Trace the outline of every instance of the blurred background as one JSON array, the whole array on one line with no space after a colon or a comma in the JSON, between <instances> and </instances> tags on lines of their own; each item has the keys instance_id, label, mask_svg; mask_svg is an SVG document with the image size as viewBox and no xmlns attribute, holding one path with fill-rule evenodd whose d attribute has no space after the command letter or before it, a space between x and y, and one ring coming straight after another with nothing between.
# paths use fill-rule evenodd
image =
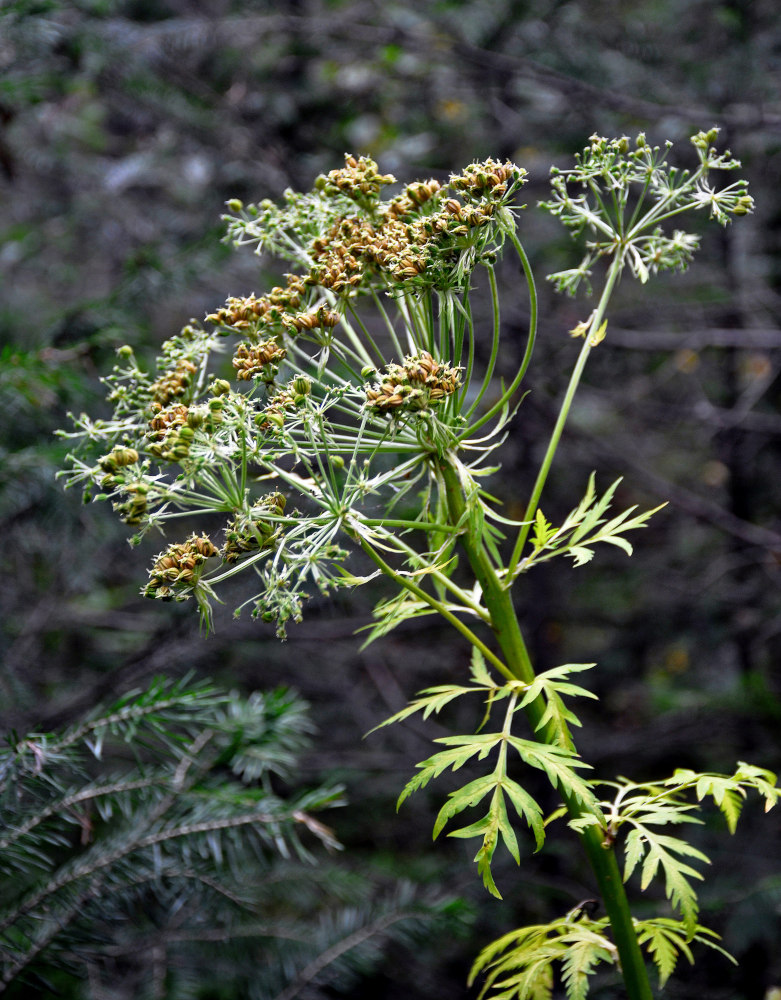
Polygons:
<instances>
[{"instance_id":1,"label":"blurred background","mask_svg":"<svg viewBox=\"0 0 781 1000\"><path fill-rule=\"evenodd\" d=\"M781 22L775 0L571 0L441 0L423 5L407 0L79 0L1 0L0 5L0 494L1 716L3 732L45 731L66 725L97 703L163 674L176 678L189 670L244 691L288 684L307 699L318 732L303 765L304 780L343 781L350 804L328 818L346 848L340 864L372 875L378 894L401 879L462 902L456 931L423 933L411 947L378 929L360 963L325 966L296 994L303 997L468 998L467 969L478 948L513 926L552 919L594 892L568 836L520 866L499 866L504 905L484 894L463 842L430 843L431 821L445 786L421 792L396 815L394 798L444 726L414 723L361 737L422 687L463 676L469 658L454 636L423 619L362 651L355 630L365 623L380 590L312 602L284 645L269 626L224 614L210 638L201 637L193 608L144 601L137 594L159 540L133 551L107 504L86 506L54 480L68 446L54 436L70 411L102 412L100 380L123 342L152 359L162 340L234 295L262 294L285 269L221 243L225 200L274 198L341 164L345 151L370 154L401 180L447 176L473 159L510 158L530 171L521 233L540 282L541 331L528 389L493 490L517 517L531 485L577 346L566 334L593 305L556 297L542 276L580 259L564 230L534 207L546 194L549 165L566 165L593 133L675 141L674 159L691 166L690 134L716 124L749 178L757 212L725 230L702 221L703 247L688 273L619 288L605 343L595 352L542 505L553 521L579 500L592 469L603 489L621 475L620 505L670 503L634 541L636 555L601 553L580 572L548 563L530 577L518 600L539 667L598 660L589 680L602 699L586 712L580 749L605 777L661 778L677 766L727 771L739 760L781 768L781 412ZM703 921L742 962L739 970L710 953L668 985L665 997L762 1000L781 986L781 830L778 817L750 803L734 838L716 816L696 836L714 862L702 891ZM512 371L514 330L521 345L526 307L515 272L504 274L505 371ZM228 976L197 997L248 997L246 982ZM96 997L77 978L58 995ZM593 996L621 997L614 980L606 979Z\"/></svg>"}]
</instances>

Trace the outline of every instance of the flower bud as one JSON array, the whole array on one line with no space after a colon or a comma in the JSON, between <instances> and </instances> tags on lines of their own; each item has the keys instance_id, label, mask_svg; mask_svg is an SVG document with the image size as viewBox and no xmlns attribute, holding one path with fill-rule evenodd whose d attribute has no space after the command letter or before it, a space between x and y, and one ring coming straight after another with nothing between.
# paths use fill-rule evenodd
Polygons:
<instances>
[{"instance_id":1,"label":"flower bud","mask_svg":"<svg viewBox=\"0 0 781 1000\"><path fill-rule=\"evenodd\" d=\"M754 203L752 196L745 195L738 198L732 210L732 213L737 216L742 216L753 212Z\"/></svg>"},{"instance_id":2,"label":"flower bud","mask_svg":"<svg viewBox=\"0 0 781 1000\"><path fill-rule=\"evenodd\" d=\"M229 210L233 212L240 212L243 208L243 202L239 199L233 198L226 203Z\"/></svg>"}]
</instances>

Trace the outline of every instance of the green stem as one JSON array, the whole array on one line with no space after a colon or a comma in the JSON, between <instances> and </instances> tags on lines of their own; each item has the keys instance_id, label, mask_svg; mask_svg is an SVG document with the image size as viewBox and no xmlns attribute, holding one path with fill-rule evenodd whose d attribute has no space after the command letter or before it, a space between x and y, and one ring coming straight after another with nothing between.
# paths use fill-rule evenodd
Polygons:
<instances>
[{"instance_id":1,"label":"green stem","mask_svg":"<svg viewBox=\"0 0 781 1000\"><path fill-rule=\"evenodd\" d=\"M560 411L523 517L523 522L507 570L507 586L511 585L538 506L539 500L546 481L587 360L593 345L593 336L600 328L610 298L624 264L623 254L619 251L613 259L600 300L594 312L590 326L584 337L584 342L571 376Z\"/></svg>"},{"instance_id":2,"label":"green stem","mask_svg":"<svg viewBox=\"0 0 781 1000\"><path fill-rule=\"evenodd\" d=\"M616 857L613 848L604 844L604 832L591 824L578 834L583 845L596 880L613 931L614 941L618 952L628 1000L653 1000L644 960L639 945ZM533 683L535 672L519 624L510 592L496 573L480 539L467 531L460 537L476 579L482 588L484 603L491 616L491 626L506 663L514 677L528 684ZM458 459L451 453L441 464L440 469L445 488L450 517L453 523L469 523L464 517L466 503L458 468ZM554 741L552 732L540 724L546 705L544 697L540 696L525 707L526 716L540 739L550 744ZM573 796L561 789L562 796L571 818L578 818L586 814L585 807Z\"/></svg>"},{"instance_id":3,"label":"green stem","mask_svg":"<svg viewBox=\"0 0 781 1000\"><path fill-rule=\"evenodd\" d=\"M366 553L387 577L391 579L399 586L409 591L436 611L459 631L508 680L514 679L515 675L508 668L485 643L439 601L414 583L407 577L396 572L365 539L359 538L360 545Z\"/></svg>"},{"instance_id":4,"label":"green stem","mask_svg":"<svg viewBox=\"0 0 781 1000\"><path fill-rule=\"evenodd\" d=\"M519 368L510 386L503 391L498 401L485 413L478 419L467 427L459 436L459 440L473 436L475 431L499 414L521 384L530 363L536 339L538 311L538 302L533 274L530 263L523 247L514 232L508 230L507 235L514 247L519 257L527 283L530 300L529 328L526 349ZM494 301L494 308L498 310L498 301Z\"/></svg>"}]
</instances>

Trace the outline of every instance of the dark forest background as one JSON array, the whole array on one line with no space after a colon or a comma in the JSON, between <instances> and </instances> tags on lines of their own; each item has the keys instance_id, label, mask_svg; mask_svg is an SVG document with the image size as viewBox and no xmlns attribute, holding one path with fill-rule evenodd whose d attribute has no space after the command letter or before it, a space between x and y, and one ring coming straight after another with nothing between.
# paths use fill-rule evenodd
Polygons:
<instances>
[{"instance_id":1,"label":"dark forest background","mask_svg":"<svg viewBox=\"0 0 781 1000\"><path fill-rule=\"evenodd\" d=\"M507 902L499 906L480 888L463 842L430 843L431 815L443 790L434 788L394 812L395 796L442 727L417 723L361 737L423 686L464 675L468 655L452 635L422 618L363 651L355 635L381 591L312 602L284 645L261 623L218 616L216 633L204 639L192 608L143 601L137 593L159 541L133 552L108 505L84 505L54 480L68 446L53 435L68 411L101 410L100 381L123 342L151 359L162 340L234 295L265 291L284 269L221 243L225 200L274 198L341 164L344 152L367 153L401 180L446 176L475 158L511 158L530 171L521 233L540 282L541 334L524 403L494 486L512 516L520 513L577 347L566 333L592 305L556 297L541 277L578 259L564 230L537 210L551 163L566 164L592 133L674 140L678 158L690 163L689 135L713 125L744 166L757 212L726 229L703 228L703 248L688 273L618 290L605 343L596 351L542 506L554 521L578 501L592 469L603 487L622 474L621 505L671 503L635 540L635 556L603 554L577 573L555 564L536 569L522 597L523 617L540 667L595 660L599 703L589 710L579 747L605 777L654 778L679 766L728 771L737 759L781 769L781 382L781 21L775 0L583 0L543 2L367 0L152 0L0 1L0 486L1 722L7 733L60 729L94 705L162 674L176 678L190 671L242 690L290 685L308 701L318 732L302 766L302 781L343 781L350 804L328 818L346 848L337 863L371 878L355 903L368 905L405 879L432 898L462 899L450 930L430 929L408 944L378 930L360 963L324 969L299 995L304 997L467 998L467 967L481 945L514 926L552 918L594 892L568 840L498 874ZM781 836L778 816L751 806L731 839L717 819L697 836L714 861L702 894L704 920L742 962L739 971L712 953L668 986L666 997L763 1000L781 987ZM510 271L504 289L507 372L515 326L520 346L525 307ZM122 997L121 977L103 993L78 975L58 982L62 997ZM231 999L253 995L246 980L223 973L220 982L187 995ZM251 941L234 968L253 966ZM607 980L594 996L620 997Z\"/></svg>"}]
</instances>

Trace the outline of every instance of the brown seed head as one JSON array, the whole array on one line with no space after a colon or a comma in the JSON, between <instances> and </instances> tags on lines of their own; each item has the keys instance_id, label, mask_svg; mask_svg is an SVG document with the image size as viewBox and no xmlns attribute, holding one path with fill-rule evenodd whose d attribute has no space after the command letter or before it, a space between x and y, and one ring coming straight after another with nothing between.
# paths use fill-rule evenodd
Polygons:
<instances>
[{"instance_id":1,"label":"brown seed head","mask_svg":"<svg viewBox=\"0 0 781 1000\"><path fill-rule=\"evenodd\" d=\"M173 400L184 395L191 383L193 374L197 371L197 366L187 359L179 359L174 370L166 372L150 386L153 400L164 407Z\"/></svg>"},{"instance_id":2,"label":"brown seed head","mask_svg":"<svg viewBox=\"0 0 781 1000\"><path fill-rule=\"evenodd\" d=\"M238 345L232 363L236 371L238 380L246 380L258 376L273 379L277 364L285 357L287 352L271 339L254 345L245 342Z\"/></svg>"}]
</instances>

